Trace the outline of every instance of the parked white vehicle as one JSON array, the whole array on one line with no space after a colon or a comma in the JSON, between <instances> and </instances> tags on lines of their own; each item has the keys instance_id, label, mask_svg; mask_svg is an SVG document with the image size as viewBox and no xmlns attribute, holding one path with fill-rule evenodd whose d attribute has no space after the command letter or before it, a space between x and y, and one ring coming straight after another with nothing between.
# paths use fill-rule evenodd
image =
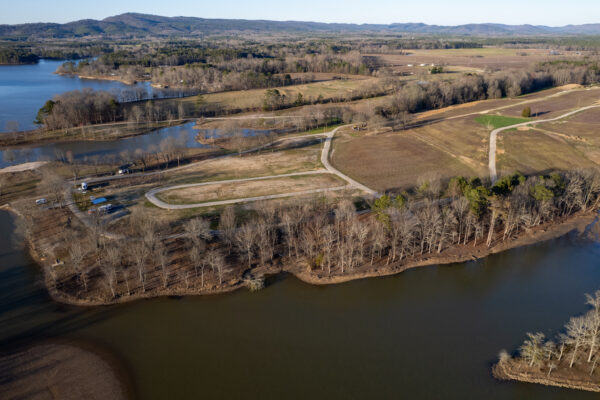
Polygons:
<instances>
[{"instance_id":1,"label":"parked white vehicle","mask_svg":"<svg viewBox=\"0 0 600 400\"><path fill-rule=\"evenodd\" d=\"M40 198L42 199L37 199L36 201L36 205L42 205L47 203L47 200L44 198Z\"/></svg>"},{"instance_id":2,"label":"parked white vehicle","mask_svg":"<svg viewBox=\"0 0 600 400\"><path fill-rule=\"evenodd\" d=\"M81 185L81 189L83 190L87 190L88 188L88 184L86 182L82 182Z\"/></svg>"},{"instance_id":3,"label":"parked white vehicle","mask_svg":"<svg viewBox=\"0 0 600 400\"><path fill-rule=\"evenodd\" d=\"M112 208L112 204L108 204L98 207L98 212L109 212Z\"/></svg>"}]
</instances>

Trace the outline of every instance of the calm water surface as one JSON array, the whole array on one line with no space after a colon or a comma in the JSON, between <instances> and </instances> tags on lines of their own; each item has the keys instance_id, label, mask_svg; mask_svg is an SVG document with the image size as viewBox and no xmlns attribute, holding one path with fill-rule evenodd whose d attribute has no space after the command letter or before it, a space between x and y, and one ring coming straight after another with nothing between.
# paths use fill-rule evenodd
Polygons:
<instances>
[{"instance_id":1,"label":"calm water surface","mask_svg":"<svg viewBox=\"0 0 600 400\"><path fill-rule=\"evenodd\" d=\"M69 152L77 159L81 161L95 157L105 158L118 155L123 151L133 152L138 149L150 151L159 146L161 141L169 136L178 139L182 137L187 148L209 147L199 143L195 139L199 132L192 127L196 123L192 122L176 126L162 128L147 134L121 139L106 141L78 141L50 143L35 147L13 148L0 150L0 168L12 165L33 161L40 161L62 159Z\"/></svg>"},{"instance_id":2,"label":"calm water surface","mask_svg":"<svg viewBox=\"0 0 600 400\"><path fill-rule=\"evenodd\" d=\"M220 296L146 300L120 306L85 309L51 303L38 282L39 276L27 253L8 240L14 229L14 219L5 212L0 212L0 350L4 351L18 344L27 344L52 337L90 341L117 355L130 370L141 399L243 398L248 399L285 398L498 399L594 399L595 394L519 383L498 383L490 376L490 366L501 348L514 350L522 341L526 331L542 331L552 335L573 315L585 311L583 294L600 288L599 246L568 237L490 257L485 260L450 266L422 268L391 277L359 281L328 287L309 286L291 278L280 279L258 293L239 292Z\"/></svg>"},{"instance_id":3,"label":"calm water surface","mask_svg":"<svg viewBox=\"0 0 600 400\"><path fill-rule=\"evenodd\" d=\"M0 168L33 161L49 161L59 159L64 159L67 153L71 153L75 159L82 161L90 161L94 157L105 159L112 157L118 157L120 153L124 151L133 152L138 149L146 151L154 151L165 138L172 137L179 140L188 148L201 148L210 147L210 145L199 143L196 139L197 135L203 135L207 138L229 135L227 133L217 129L194 129L195 121L186 124L158 129L149 133L128 138L105 141L87 141L83 140L67 142L48 143L43 145L18 148L11 148L0 150ZM245 136L251 136L270 133L270 130L240 129Z\"/></svg>"},{"instance_id":4,"label":"calm water surface","mask_svg":"<svg viewBox=\"0 0 600 400\"><path fill-rule=\"evenodd\" d=\"M47 100L51 99L56 95L69 91L90 88L95 90L114 91L139 86L152 93L149 82L142 82L132 86L115 81L80 79L76 77L61 76L53 73L65 61L41 60L37 64L25 65L0 65L0 132L6 131L8 121L17 121L19 130L35 129L33 122L38 111Z\"/></svg>"}]
</instances>

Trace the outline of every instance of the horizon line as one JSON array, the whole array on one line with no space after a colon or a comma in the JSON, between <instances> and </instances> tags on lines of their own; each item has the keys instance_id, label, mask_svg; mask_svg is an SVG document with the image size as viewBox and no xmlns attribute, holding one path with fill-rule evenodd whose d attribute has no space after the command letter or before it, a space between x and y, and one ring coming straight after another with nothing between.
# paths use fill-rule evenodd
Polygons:
<instances>
[{"instance_id":1,"label":"horizon line","mask_svg":"<svg viewBox=\"0 0 600 400\"><path fill-rule=\"evenodd\" d=\"M101 22L110 18L126 15L136 15L169 18L192 18L208 20L256 21L277 22L315 23L333 25L368 25L387 26L405 24L446 27L457 27L469 25L486 25L521 26L560 28L572 26L599 25L600 22L593 22L577 24L572 23L563 25L552 25L525 23L519 24L509 24L501 22L470 22L458 24L432 24L424 22L415 22L411 21L405 22L392 22L388 23L368 22L328 22L311 20L275 19L255 19L237 18L215 17L204 17L185 15L175 15L171 16L156 14L151 14L132 11L113 15L101 19L91 18L81 18L66 22L44 21L40 21L22 22L10 24L6 23L0 23L0 25L11 26L33 24L54 24L63 25L88 20L98 21Z\"/></svg>"}]
</instances>

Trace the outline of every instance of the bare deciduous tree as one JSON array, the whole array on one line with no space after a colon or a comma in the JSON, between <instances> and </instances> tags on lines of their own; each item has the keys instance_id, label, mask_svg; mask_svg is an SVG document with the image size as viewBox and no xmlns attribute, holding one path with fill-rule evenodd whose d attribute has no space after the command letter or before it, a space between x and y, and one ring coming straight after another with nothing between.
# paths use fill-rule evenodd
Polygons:
<instances>
[{"instance_id":1,"label":"bare deciduous tree","mask_svg":"<svg viewBox=\"0 0 600 400\"><path fill-rule=\"evenodd\" d=\"M226 265L225 258L222 252L217 249L212 248L207 251L206 256L206 261L211 268L216 271L219 281L219 285L222 285L223 276L226 271Z\"/></svg>"},{"instance_id":2,"label":"bare deciduous tree","mask_svg":"<svg viewBox=\"0 0 600 400\"><path fill-rule=\"evenodd\" d=\"M242 254L244 254L247 261L248 268L251 268L251 264L254 253L254 249L256 240L256 226L252 223L245 223L236 231L234 237L236 246Z\"/></svg>"},{"instance_id":3,"label":"bare deciduous tree","mask_svg":"<svg viewBox=\"0 0 600 400\"><path fill-rule=\"evenodd\" d=\"M85 256L84 251L80 243L74 240L71 245L69 250L69 254L71 261L73 267L80 281L84 286L84 290L87 291L88 290L87 281L87 268L83 261Z\"/></svg>"}]
</instances>

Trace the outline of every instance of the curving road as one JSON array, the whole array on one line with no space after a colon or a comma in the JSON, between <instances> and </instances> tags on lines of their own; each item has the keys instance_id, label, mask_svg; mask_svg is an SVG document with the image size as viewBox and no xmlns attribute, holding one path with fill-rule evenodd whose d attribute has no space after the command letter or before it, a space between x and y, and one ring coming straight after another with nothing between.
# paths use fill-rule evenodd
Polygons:
<instances>
[{"instance_id":1,"label":"curving road","mask_svg":"<svg viewBox=\"0 0 600 400\"><path fill-rule=\"evenodd\" d=\"M334 174L343 179L347 181L353 187L369 194L373 196L378 196L377 192L358 182L354 180L332 166L329 160L329 157L332 139L337 131L342 128L349 125L345 125L334 129L327 133L325 143L321 155L321 161L324 166L330 173Z\"/></svg>"},{"instance_id":2,"label":"curving road","mask_svg":"<svg viewBox=\"0 0 600 400\"><path fill-rule=\"evenodd\" d=\"M497 182L496 159L497 135L501 132L507 130L532 125L559 120L573 115L580 112L588 110L593 108L600 107L600 105L591 105L589 106L585 106L554 118L524 122L500 128L493 130L490 134L489 159L489 172L492 183Z\"/></svg>"},{"instance_id":3,"label":"curving road","mask_svg":"<svg viewBox=\"0 0 600 400\"><path fill-rule=\"evenodd\" d=\"M342 186L334 188L315 189L300 192L296 192L272 195L268 195L244 198L198 203L193 204L175 205L164 202L157 198L156 194L164 191L212 185L228 183L246 182L250 181L265 180L278 178L322 174L328 174L329 171L323 169L319 170L268 176L216 181L205 182L190 184L186 184L157 188L151 190L145 194L146 199L158 207L171 210L223 205L245 202L264 200L287 197L311 193L316 193L347 188L347 186Z\"/></svg>"},{"instance_id":4,"label":"curving road","mask_svg":"<svg viewBox=\"0 0 600 400\"><path fill-rule=\"evenodd\" d=\"M321 154L321 161L325 169L304 172L258 177L197 183L172 186L153 189L145 194L146 199L158 207L165 209L184 209L224 205L274 199L304 195L309 194L343 190L350 188L358 189L374 196L378 196L377 192L354 180L332 166L329 161L329 157L331 146L331 142L336 132L345 126L341 126L326 133L326 139ZM296 192L243 198L181 205L175 205L164 202L158 199L155 195L163 191L193 187L227 183L243 182L295 176L321 174L328 173L335 175L348 182L348 185L329 188L316 189ZM250 150L255 152L259 148Z\"/></svg>"},{"instance_id":5,"label":"curving road","mask_svg":"<svg viewBox=\"0 0 600 400\"><path fill-rule=\"evenodd\" d=\"M175 172L199 166L199 164L217 159L239 156L241 154L246 154L256 152L262 150L280 142L291 140L295 140L304 138L325 136L325 133L317 133L315 134L301 135L285 137L277 139L264 145L245 150L240 153L231 153L213 157L181 166L148 172L141 172L119 175L113 175L85 178L81 178L76 181L73 181L73 184L81 184L82 182L93 183L132 178L157 175L167 173Z\"/></svg>"},{"instance_id":6,"label":"curving road","mask_svg":"<svg viewBox=\"0 0 600 400\"><path fill-rule=\"evenodd\" d=\"M173 186L153 189L146 193L146 198L156 206L166 209L181 209L230 204L288 197L321 192L351 188L357 189L377 198L379 193L344 174L331 165L329 158L331 150L331 144L336 131L349 125L344 125L322 134L305 135L282 138L271 143L244 151L243 154L259 151L280 141L297 139L307 137L326 136L321 155L321 162L326 170L309 171L309 172L232 180ZM173 189L195 186L200 186L213 184L239 182L250 180L258 180L290 176L317 174L327 172L333 174L348 182L347 186L271 195L184 205L173 205L160 201L155 195L160 192ZM493 130L490 134L489 165L490 177L493 183L497 180L496 163L496 142L498 133L510 129L533 124L554 121L600 105L594 105L581 108L555 118L522 123ZM447 117L430 123L436 123L468 116L483 114L559 96L569 93L578 89L572 89L559 92L545 97L527 100L517 103L486 110ZM192 163L187 165L166 170L126 175L95 178L84 180L89 183L100 181L105 181L158 174L186 169L197 165L199 163ZM229 117L219 118L207 118L208 119L234 119L237 117ZM216 158L230 157L234 154L227 154ZM256 116L256 118L280 118L274 117Z\"/></svg>"}]
</instances>

